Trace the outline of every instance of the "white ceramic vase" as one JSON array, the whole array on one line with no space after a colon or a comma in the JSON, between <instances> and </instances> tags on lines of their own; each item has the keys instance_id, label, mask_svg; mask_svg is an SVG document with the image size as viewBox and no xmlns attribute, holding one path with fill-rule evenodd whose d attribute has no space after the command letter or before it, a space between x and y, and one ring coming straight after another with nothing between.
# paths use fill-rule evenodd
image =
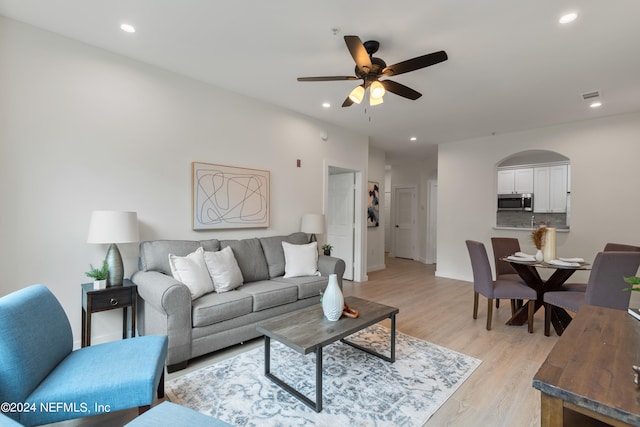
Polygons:
<instances>
[{"instance_id":1,"label":"white ceramic vase","mask_svg":"<svg viewBox=\"0 0 640 427\"><path fill-rule=\"evenodd\" d=\"M330 274L328 284L322 297L322 306L325 317L330 321L337 321L342 315L344 303L344 299L341 291L338 285L336 274Z\"/></svg>"},{"instance_id":2,"label":"white ceramic vase","mask_svg":"<svg viewBox=\"0 0 640 427\"><path fill-rule=\"evenodd\" d=\"M535 255L535 257L536 261L541 262L542 262L544 258L542 250L538 249Z\"/></svg>"}]
</instances>

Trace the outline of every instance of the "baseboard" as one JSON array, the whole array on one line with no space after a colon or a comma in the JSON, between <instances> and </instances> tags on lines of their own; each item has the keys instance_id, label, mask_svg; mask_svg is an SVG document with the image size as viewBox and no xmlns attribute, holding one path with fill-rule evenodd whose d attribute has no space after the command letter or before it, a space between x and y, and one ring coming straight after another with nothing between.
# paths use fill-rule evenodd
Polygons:
<instances>
[{"instance_id":1,"label":"baseboard","mask_svg":"<svg viewBox=\"0 0 640 427\"><path fill-rule=\"evenodd\" d=\"M374 271L383 270L387 267L386 266L383 262L383 264L373 265L374 266L369 266L366 273Z\"/></svg>"}]
</instances>

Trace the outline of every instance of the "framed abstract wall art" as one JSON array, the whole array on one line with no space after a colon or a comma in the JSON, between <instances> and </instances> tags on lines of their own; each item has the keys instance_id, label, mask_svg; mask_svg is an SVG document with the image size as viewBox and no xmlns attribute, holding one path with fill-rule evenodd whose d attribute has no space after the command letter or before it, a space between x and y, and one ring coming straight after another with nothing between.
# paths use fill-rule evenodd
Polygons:
<instances>
[{"instance_id":1,"label":"framed abstract wall art","mask_svg":"<svg viewBox=\"0 0 640 427\"><path fill-rule=\"evenodd\" d=\"M269 199L270 172L265 170L252 169L196 162L192 162L192 186L193 230L244 228L264 228L269 226L269 214L270 210Z\"/></svg>"},{"instance_id":2,"label":"framed abstract wall art","mask_svg":"<svg viewBox=\"0 0 640 427\"><path fill-rule=\"evenodd\" d=\"M368 194L367 217L367 227L379 227L379 184L375 182L368 181Z\"/></svg>"}]
</instances>

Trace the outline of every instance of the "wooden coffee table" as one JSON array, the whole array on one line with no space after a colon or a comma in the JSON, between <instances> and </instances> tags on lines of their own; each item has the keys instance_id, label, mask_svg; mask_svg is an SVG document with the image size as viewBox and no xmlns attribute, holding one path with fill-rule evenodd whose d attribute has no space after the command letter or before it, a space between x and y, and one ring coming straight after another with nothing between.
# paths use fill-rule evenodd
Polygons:
<instances>
[{"instance_id":1,"label":"wooden coffee table","mask_svg":"<svg viewBox=\"0 0 640 427\"><path fill-rule=\"evenodd\" d=\"M322 410L322 348L338 340L389 362L395 362L395 317L399 309L351 296L345 298L345 303L359 311L359 317L354 319L343 316L337 321L330 321L325 318L320 304L309 307L265 321L258 326L257 331L265 335L265 376L300 400L318 413ZM316 398L315 402L273 374L270 369L270 346L271 339L276 340L304 355L315 352ZM390 356L385 355L343 339L350 335L387 318L391 319Z\"/></svg>"}]
</instances>

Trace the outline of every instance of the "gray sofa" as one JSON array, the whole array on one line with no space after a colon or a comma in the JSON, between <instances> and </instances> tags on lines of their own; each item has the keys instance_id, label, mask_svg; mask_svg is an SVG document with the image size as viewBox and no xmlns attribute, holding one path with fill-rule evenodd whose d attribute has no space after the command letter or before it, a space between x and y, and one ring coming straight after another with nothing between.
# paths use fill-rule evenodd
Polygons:
<instances>
[{"instance_id":1,"label":"gray sofa","mask_svg":"<svg viewBox=\"0 0 640 427\"><path fill-rule=\"evenodd\" d=\"M139 270L132 275L131 280L137 285L140 298L137 313L139 335L159 334L168 336L167 368L169 372L185 368L190 359L260 336L255 326L265 319L318 303L320 292L326 288L329 274L336 274L341 287L345 264L342 259L319 255L317 267L322 276L310 276L283 278L285 270L285 259L282 243L303 244L309 242L306 233L297 232L289 235L237 240L221 240L213 239L200 241L170 240L143 241L140 245ZM227 246L231 247L244 279L243 285L231 291L220 293L212 292L192 301L190 292L187 286L173 278L168 255L186 256L201 247L206 251L217 251Z\"/></svg>"}]
</instances>

